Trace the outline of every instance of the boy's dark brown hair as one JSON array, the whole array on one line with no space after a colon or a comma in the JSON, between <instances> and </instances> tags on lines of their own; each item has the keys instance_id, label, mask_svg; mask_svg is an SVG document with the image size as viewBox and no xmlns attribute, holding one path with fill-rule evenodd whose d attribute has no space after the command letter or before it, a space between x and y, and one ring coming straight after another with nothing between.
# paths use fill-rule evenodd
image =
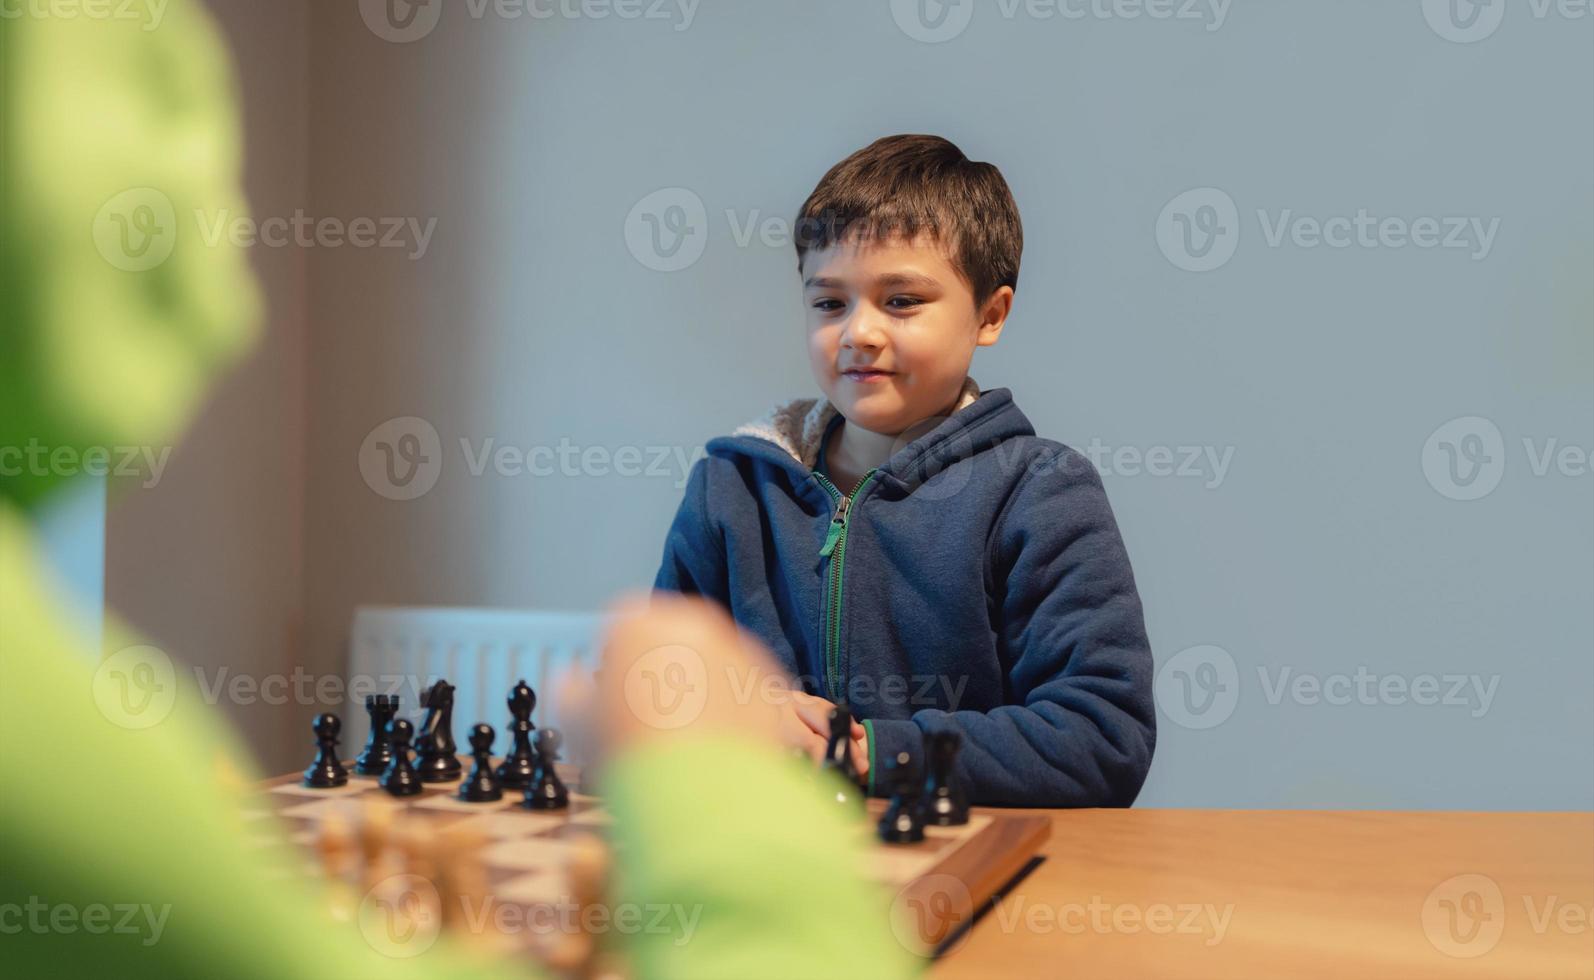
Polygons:
<instances>
[{"instance_id":1,"label":"boy's dark brown hair","mask_svg":"<svg viewBox=\"0 0 1594 980\"><path fill-rule=\"evenodd\" d=\"M909 240L926 232L943 247L970 286L977 307L1002 285L1016 287L1023 242L1022 228L1017 206L1000 171L993 164L970 161L956 145L939 136L906 134L881 138L838 163L825 174L799 211L794 237L800 270L807 251L824 249L843 241L887 240L900 235Z\"/></svg>"}]
</instances>

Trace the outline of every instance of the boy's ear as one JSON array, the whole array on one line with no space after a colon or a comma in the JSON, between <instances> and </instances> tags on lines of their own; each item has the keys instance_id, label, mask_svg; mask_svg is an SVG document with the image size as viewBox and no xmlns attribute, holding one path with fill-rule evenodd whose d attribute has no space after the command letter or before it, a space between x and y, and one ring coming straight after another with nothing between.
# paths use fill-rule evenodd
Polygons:
<instances>
[{"instance_id":1,"label":"boy's ear","mask_svg":"<svg viewBox=\"0 0 1594 980\"><path fill-rule=\"evenodd\" d=\"M1011 286L1003 285L994 291L980 312L978 324L977 346L993 346L998 340L1012 307L1014 290Z\"/></svg>"}]
</instances>

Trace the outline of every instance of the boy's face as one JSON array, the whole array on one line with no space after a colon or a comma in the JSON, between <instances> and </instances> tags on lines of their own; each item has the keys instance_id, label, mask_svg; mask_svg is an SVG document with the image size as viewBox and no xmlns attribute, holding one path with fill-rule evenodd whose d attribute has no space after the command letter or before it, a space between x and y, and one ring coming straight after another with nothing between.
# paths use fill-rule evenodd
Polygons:
<instances>
[{"instance_id":1,"label":"boy's face","mask_svg":"<svg viewBox=\"0 0 1594 980\"><path fill-rule=\"evenodd\" d=\"M1003 285L977 310L971 290L938 243L923 235L911 242L899 237L864 243L844 241L826 249L807 252L802 266L811 369L822 391L848 421L875 433L898 435L920 420L949 413L965 380L975 347L995 344L1012 303L1013 289Z\"/></svg>"}]
</instances>

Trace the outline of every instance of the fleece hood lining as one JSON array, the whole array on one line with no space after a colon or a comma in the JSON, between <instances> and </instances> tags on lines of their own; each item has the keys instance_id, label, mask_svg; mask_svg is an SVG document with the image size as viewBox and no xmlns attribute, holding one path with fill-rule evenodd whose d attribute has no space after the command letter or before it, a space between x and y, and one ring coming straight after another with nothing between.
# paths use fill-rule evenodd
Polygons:
<instances>
[{"instance_id":1,"label":"fleece hood lining","mask_svg":"<svg viewBox=\"0 0 1594 980\"><path fill-rule=\"evenodd\" d=\"M816 466L822 440L838 410L825 398L803 398L777 405L765 415L738 426L729 435L758 438L777 445L806 469L813 470ZM968 376L964 382L954 413L965 408L979 397L981 391L975 380Z\"/></svg>"}]
</instances>

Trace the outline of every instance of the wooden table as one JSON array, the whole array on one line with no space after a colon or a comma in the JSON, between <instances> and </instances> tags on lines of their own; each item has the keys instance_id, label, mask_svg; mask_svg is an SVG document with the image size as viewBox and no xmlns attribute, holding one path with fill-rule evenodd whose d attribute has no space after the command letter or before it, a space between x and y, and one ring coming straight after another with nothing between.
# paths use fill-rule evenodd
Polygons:
<instances>
[{"instance_id":1,"label":"wooden table","mask_svg":"<svg viewBox=\"0 0 1594 980\"><path fill-rule=\"evenodd\" d=\"M1133 809L1050 811L1053 830L1042 850L1046 860L999 899L932 969L934 979L1014 977L1141 978L1329 977L1362 980L1427 977L1594 978L1594 813L1243 811Z\"/></svg>"}]
</instances>

